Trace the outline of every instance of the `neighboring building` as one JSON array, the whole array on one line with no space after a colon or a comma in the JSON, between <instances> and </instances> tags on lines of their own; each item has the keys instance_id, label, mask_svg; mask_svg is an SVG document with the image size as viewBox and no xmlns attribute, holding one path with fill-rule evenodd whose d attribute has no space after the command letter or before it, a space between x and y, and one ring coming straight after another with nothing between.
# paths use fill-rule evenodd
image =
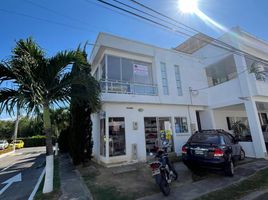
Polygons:
<instances>
[{"instance_id":1,"label":"neighboring building","mask_svg":"<svg viewBox=\"0 0 268 200\"><path fill-rule=\"evenodd\" d=\"M262 158L268 156L260 125L268 123L267 117L268 109L268 83L258 79L254 74L247 73L247 69L253 62L243 56L233 54L228 51L215 47L210 39L200 34L191 38L184 43L174 49L165 49L100 32L91 55L92 71L95 77L100 80L102 91L102 112L93 115L93 124L94 156L96 160L105 164L138 161L146 161L147 157L155 152L159 144L164 131L171 144L169 150L180 154L182 145L186 142L192 133L199 129L221 128L230 131L232 123L240 120L250 128L243 132L245 141L241 143L245 150L247 156ZM219 39L258 57L268 60L268 43L256 38L245 32L234 28ZM261 70L267 70L266 66L260 65ZM197 38L205 38L200 42Z\"/></svg>"}]
</instances>

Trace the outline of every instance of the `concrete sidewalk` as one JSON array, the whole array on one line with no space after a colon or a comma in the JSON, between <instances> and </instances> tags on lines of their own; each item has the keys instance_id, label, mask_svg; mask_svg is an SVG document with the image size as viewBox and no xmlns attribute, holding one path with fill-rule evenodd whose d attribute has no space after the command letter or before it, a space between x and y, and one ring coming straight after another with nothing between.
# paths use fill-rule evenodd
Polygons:
<instances>
[{"instance_id":1,"label":"concrete sidewalk","mask_svg":"<svg viewBox=\"0 0 268 200\"><path fill-rule=\"evenodd\" d=\"M61 188L62 194L60 198L58 199L63 200L93 200L92 196L79 173L75 168L71 162L70 156L67 154L62 154L59 156L60 170L60 174Z\"/></svg>"},{"instance_id":2,"label":"concrete sidewalk","mask_svg":"<svg viewBox=\"0 0 268 200\"><path fill-rule=\"evenodd\" d=\"M189 183L184 184L179 187L172 187L171 185L171 192L169 196L164 199L171 200L175 199L186 200L191 200L216 190L224 188L232 184L237 183L243 180L244 180L254 174L258 171L260 170L268 167L268 161L266 160L257 160L257 161L241 165L236 167L235 170L235 176L233 177L229 177L221 176L221 175L209 177L203 180L195 182ZM138 199L140 200L160 200L164 198L163 194L159 192L160 193ZM182 180L179 173L178 178L179 182L183 182L183 178Z\"/></svg>"}]
</instances>

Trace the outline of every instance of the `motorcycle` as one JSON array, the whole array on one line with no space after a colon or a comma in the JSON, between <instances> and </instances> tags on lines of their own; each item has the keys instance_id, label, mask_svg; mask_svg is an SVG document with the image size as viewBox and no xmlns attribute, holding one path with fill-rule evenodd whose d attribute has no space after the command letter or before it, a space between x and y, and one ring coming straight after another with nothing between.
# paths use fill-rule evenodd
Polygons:
<instances>
[{"instance_id":1,"label":"motorcycle","mask_svg":"<svg viewBox=\"0 0 268 200\"><path fill-rule=\"evenodd\" d=\"M149 164L152 171L152 175L155 179L157 185L158 184L162 193L166 196L168 196L170 192L170 188L169 184L173 181L177 180L178 175L173 166L170 162L167 154L165 150L161 149L159 149L155 157L156 159L157 157L157 161L152 162Z\"/></svg>"}]
</instances>

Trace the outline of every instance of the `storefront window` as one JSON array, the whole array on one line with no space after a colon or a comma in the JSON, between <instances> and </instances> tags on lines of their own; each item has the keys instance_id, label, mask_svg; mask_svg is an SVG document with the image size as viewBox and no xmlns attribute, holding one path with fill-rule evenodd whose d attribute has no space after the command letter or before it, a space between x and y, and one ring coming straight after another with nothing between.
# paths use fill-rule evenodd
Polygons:
<instances>
[{"instance_id":1,"label":"storefront window","mask_svg":"<svg viewBox=\"0 0 268 200\"><path fill-rule=\"evenodd\" d=\"M100 120L100 155L105 156L106 156L106 141L105 126L105 118L101 119Z\"/></svg>"},{"instance_id":2,"label":"storefront window","mask_svg":"<svg viewBox=\"0 0 268 200\"><path fill-rule=\"evenodd\" d=\"M231 130L237 133L233 133L239 135L239 139L242 141L252 141L249 125L248 118L246 117L228 117L226 118L227 122L227 125L229 130Z\"/></svg>"},{"instance_id":3,"label":"storefront window","mask_svg":"<svg viewBox=\"0 0 268 200\"><path fill-rule=\"evenodd\" d=\"M169 117L145 117L144 120L145 135L146 145L146 149L147 155L151 155L155 154L158 150L159 148L163 148L163 144L165 143L169 144L167 146L167 152L173 152L174 150L174 145L172 132L171 125L171 118Z\"/></svg>"},{"instance_id":4,"label":"storefront window","mask_svg":"<svg viewBox=\"0 0 268 200\"><path fill-rule=\"evenodd\" d=\"M125 131L125 125L124 118L122 117L116 117L114 118L109 118L109 155L110 157L115 156L125 155L126 153Z\"/></svg>"},{"instance_id":5,"label":"storefront window","mask_svg":"<svg viewBox=\"0 0 268 200\"><path fill-rule=\"evenodd\" d=\"M188 129L187 118L185 117L175 117L175 133L188 133Z\"/></svg>"}]
</instances>

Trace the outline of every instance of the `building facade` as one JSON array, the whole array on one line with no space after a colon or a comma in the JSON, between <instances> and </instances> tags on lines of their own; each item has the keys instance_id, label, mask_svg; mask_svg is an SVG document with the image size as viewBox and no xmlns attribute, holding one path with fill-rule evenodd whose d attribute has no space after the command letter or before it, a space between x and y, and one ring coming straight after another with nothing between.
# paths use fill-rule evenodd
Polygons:
<instances>
[{"instance_id":1,"label":"building facade","mask_svg":"<svg viewBox=\"0 0 268 200\"><path fill-rule=\"evenodd\" d=\"M268 85L265 81L265 77L251 72L250 67L257 64L259 70L266 71L266 66L255 61L248 56L236 54L216 46L204 36L198 35L202 40L197 40L197 35L174 49L166 49L119 37L104 33L100 33L97 39L91 55L92 73L100 82L102 91L102 110L92 116L93 124L94 158L98 161L105 164L142 161L146 161L148 156L153 155L160 146L163 136L170 144L168 151L180 154L182 146L196 130L218 128L232 132L232 124L239 121L249 127L243 131L241 144L245 150L247 156L263 158L267 155L263 134L261 129L261 125L268 123L267 117L268 109ZM268 59L268 44L239 29L234 29L219 39L262 59Z\"/></svg>"}]
</instances>

